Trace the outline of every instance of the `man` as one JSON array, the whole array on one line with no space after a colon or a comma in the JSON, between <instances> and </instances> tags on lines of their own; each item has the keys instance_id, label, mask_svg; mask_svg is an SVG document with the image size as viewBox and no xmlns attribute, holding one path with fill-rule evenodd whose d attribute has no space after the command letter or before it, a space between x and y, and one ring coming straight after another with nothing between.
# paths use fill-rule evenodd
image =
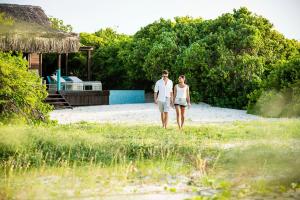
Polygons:
<instances>
[{"instance_id":1,"label":"man","mask_svg":"<svg viewBox=\"0 0 300 200\"><path fill-rule=\"evenodd\" d=\"M163 127L163 128L167 128L168 118L168 114L170 107L170 105L173 105L173 82L169 79L168 78L168 74L169 74L167 70L163 70L162 75L162 79L158 80L155 85L154 92L154 100L155 104L158 104L159 109L161 113L161 119Z\"/></svg>"}]
</instances>

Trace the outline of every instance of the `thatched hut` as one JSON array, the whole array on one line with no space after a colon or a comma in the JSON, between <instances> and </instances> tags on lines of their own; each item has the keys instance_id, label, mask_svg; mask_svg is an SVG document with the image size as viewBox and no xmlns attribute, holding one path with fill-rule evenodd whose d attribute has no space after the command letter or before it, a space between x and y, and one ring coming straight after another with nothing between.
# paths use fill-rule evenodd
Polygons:
<instances>
[{"instance_id":1,"label":"thatched hut","mask_svg":"<svg viewBox=\"0 0 300 200\"><path fill-rule=\"evenodd\" d=\"M68 33L53 29L48 18L41 7L28 5L4 4L0 4L0 13L4 13L7 18L13 19L13 24L0 23L0 51L18 51L26 54L29 62L30 69L37 70L41 76L42 70L42 53L58 53L59 59L58 64L60 68L60 55L79 51L80 46L78 34L72 33Z\"/></svg>"},{"instance_id":2,"label":"thatched hut","mask_svg":"<svg viewBox=\"0 0 300 200\"><path fill-rule=\"evenodd\" d=\"M42 55L46 53L57 53L58 57L57 61L57 66L52 66L56 69L57 79L57 89L55 94L50 94L46 100L50 104L58 106L75 105L92 105L107 104L108 100L108 92L100 92L99 89L93 89L95 85L102 84L95 81L94 82L84 82L85 85L90 85L92 89L91 91L84 90L74 91L66 91L60 90L60 77L62 54L64 57L64 69L65 75L68 75L68 53L73 53L79 51L83 51L87 52L87 64L88 80L90 81L91 75L91 52L94 48L88 46L80 47L79 36L74 33L68 33L53 29L48 18L41 7L28 5L0 4L0 51L15 51L22 52L28 60L29 64L29 69L37 72L40 76L49 77L50 74L43 74L42 63L43 60ZM5 19L3 22L3 14L5 14Z\"/></svg>"}]
</instances>

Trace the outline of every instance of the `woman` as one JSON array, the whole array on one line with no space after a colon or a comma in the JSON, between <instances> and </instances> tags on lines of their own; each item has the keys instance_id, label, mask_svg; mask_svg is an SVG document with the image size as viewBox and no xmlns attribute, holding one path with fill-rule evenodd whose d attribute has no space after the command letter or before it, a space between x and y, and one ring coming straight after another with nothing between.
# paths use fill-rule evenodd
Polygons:
<instances>
[{"instance_id":1,"label":"woman","mask_svg":"<svg viewBox=\"0 0 300 200\"><path fill-rule=\"evenodd\" d=\"M178 79L179 83L174 86L174 105L176 109L177 122L179 129L182 129L184 123L185 117L185 109L188 105L189 108L191 106L190 101L189 87L186 83L185 85L185 77L184 75L180 75Z\"/></svg>"}]
</instances>

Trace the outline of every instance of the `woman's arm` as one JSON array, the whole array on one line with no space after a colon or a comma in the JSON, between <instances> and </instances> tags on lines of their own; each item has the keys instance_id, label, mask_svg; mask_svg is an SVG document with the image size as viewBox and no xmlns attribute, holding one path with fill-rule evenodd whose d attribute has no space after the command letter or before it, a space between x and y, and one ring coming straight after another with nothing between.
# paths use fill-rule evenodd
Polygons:
<instances>
[{"instance_id":1,"label":"woman's arm","mask_svg":"<svg viewBox=\"0 0 300 200\"><path fill-rule=\"evenodd\" d=\"M177 86L176 88L177 85L174 86L174 90L173 95L174 93L173 98L173 102L174 104L175 100L177 93Z\"/></svg>"},{"instance_id":2,"label":"woman's arm","mask_svg":"<svg viewBox=\"0 0 300 200\"><path fill-rule=\"evenodd\" d=\"M187 102L189 106L191 105L190 98L189 86L187 86Z\"/></svg>"}]
</instances>

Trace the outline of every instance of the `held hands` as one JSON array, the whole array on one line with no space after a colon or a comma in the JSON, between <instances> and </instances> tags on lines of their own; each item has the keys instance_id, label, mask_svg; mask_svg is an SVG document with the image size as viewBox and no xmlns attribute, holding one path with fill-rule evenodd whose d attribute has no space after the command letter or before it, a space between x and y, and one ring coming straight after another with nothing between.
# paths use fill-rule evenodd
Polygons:
<instances>
[{"instance_id":1,"label":"held hands","mask_svg":"<svg viewBox=\"0 0 300 200\"><path fill-rule=\"evenodd\" d=\"M174 102L172 102L170 103L172 108L174 109L175 107Z\"/></svg>"}]
</instances>

